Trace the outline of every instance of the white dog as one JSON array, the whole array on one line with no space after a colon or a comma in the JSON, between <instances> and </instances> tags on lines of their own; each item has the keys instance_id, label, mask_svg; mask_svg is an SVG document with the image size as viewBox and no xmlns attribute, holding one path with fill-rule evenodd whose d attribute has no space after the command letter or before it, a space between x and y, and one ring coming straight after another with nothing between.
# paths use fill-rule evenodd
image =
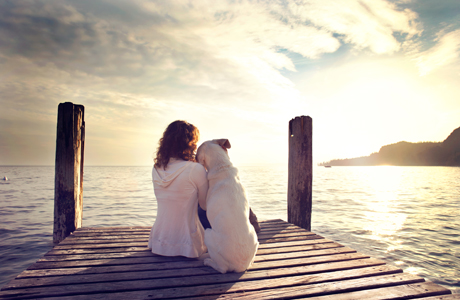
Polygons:
<instances>
[{"instance_id":1,"label":"white dog","mask_svg":"<svg viewBox=\"0 0 460 300\"><path fill-rule=\"evenodd\" d=\"M206 229L204 240L209 252L204 258L204 264L213 268L222 273L231 272L243 272L253 263L258 246L258 238L253 226L249 220L249 206L244 189L239 180L238 171L231 163L226 149L232 147L227 139L220 139L205 142L198 148L196 156L198 161L208 170L209 189L207 195L207 217L213 229Z\"/></svg>"}]
</instances>

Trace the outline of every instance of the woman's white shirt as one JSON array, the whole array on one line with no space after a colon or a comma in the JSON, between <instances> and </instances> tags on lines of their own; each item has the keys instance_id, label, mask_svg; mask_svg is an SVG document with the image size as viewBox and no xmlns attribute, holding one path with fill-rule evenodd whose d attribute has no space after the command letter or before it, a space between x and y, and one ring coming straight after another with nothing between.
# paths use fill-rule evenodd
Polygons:
<instances>
[{"instance_id":1,"label":"woman's white shirt","mask_svg":"<svg viewBox=\"0 0 460 300\"><path fill-rule=\"evenodd\" d=\"M204 241L204 230L199 220L197 212L198 202L202 208L206 210L206 198L208 187L208 182L205 168L198 163L171 158L166 169L153 167L152 174L152 178L155 196L157 200L157 217L151 231L148 243L148 247L156 254L168 256L175 256L198 257L207 251Z\"/></svg>"}]
</instances>

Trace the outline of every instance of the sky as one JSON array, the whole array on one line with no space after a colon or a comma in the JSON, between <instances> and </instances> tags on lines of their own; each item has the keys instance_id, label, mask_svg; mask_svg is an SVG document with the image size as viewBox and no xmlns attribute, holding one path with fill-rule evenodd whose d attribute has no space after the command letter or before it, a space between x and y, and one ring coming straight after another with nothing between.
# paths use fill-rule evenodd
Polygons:
<instances>
[{"instance_id":1,"label":"sky","mask_svg":"<svg viewBox=\"0 0 460 300\"><path fill-rule=\"evenodd\" d=\"M398 142L443 141L460 123L460 2L456 0L358 0L202 1L90 0L60 1L2 0L0 4L0 165L53 165L55 158L57 111L58 103L69 102L84 105L86 129L85 165L151 165L160 138L167 125L176 120L185 120L197 126L201 135L200 143L209 139L228 138L232 146L228 153L234 165L288 163L288 123L293 118L304 115L313 118L313 160L315 164L333 159L358 157L378 152L381 146Z\"/></svg>"}]
</instances>

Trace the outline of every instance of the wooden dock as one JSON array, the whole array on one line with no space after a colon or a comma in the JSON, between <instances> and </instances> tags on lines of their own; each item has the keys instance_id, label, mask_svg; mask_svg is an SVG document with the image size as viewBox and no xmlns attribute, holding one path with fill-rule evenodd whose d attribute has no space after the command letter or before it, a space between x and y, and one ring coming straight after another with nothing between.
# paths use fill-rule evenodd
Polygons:
<instances>
[{"instance_id":1,"label":"wooden dock","mask_svg":"<svg viewBox=\"0 0 460 300\"><path fill-rule=\"evenodd\" d=\"M57 245L42 258L19 275L0 291L0 299L179 299L338 299L460 299L460 294L453 294L447 289L417 276L403 273L402 270L349 248L281 220L269 220L260 223L262 229L259 235L260 246L253 266L247 272L221 274L209 267L204 266L200 260L180 257L161 257L153 254L146 248L150 227L127 227L81 228Z\"/></svg>"}]
</instances>

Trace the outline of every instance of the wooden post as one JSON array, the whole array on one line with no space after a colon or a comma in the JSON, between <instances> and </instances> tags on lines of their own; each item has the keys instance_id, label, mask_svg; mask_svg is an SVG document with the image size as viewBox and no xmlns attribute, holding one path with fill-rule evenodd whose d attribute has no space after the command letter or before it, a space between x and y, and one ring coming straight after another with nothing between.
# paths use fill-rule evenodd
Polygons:
<instances>
[{"instance_id":1,"label":"wooden post","mask_svg":"<svg viewBox=\"0 0 460 300\"><path fill-rule=\"evenodd\" d=\"M291 120L289 123L289 151L288 174L288 222L294 224L311 231L312 190L312 119L308 116L301 116Z\"/></svg>"},{"instance_id":2,"label":"wooden post","mask_svg":"<svg viewBox=\"0 0 460 300\"><path fill-rule=\"evenodd\" d=\"M83 195L83 172L85 123L84 120L84 106L68 102L59 104L58 109L56 144L55 177L54 220L53 240L56 244L61 241L76 229L81 227L82 221Z\"/></svg>"}]
</instances>

